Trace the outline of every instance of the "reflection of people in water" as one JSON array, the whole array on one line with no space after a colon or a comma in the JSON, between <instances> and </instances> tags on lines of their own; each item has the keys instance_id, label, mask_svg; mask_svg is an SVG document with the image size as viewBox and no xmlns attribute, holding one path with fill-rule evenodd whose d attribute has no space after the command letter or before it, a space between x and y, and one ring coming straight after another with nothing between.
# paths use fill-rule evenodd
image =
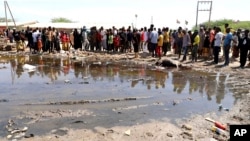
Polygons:
<instances>
[{"instance_id":1,"label":"reflection of people in water","mask_svg":"<svg viewBox=\"0 0 250 141\"><path fill-rule=\"evenodd\" d=\"M219 82L216 89L217 89L216 96L216 103L219 104L221 103L221 100L223 100L225 95L225 85L226 77L227 76L223 75L218 74Z\"/></svg>"},{"instance_id":2,"label":"reflection of people in water","mask_svg":"<svg viewBox=\"0 0 250 141\"><path fill-rule=\"evenodd\" d=\"M178 94L182 93L182 92L185 87L187 83L187 77L184 76L187 75L183 72L178 73L180 72L173 72L172 75L173 76L172 79L172 83L174 86L174 87L173 91L178 93Z\"/></svg>"},{"instance_id":3,"label":"reflection of people in water","mask_svg":"<svg viewBox=\"0 0 250 141\"><path fill-rule=\"evenodd\" d=\"M19 56L17 56L16 59L17 64L16 73L19 79L22 74L23 71L24 73L23 67L22 67L25 63L25 56L23 55ZM30 77L32 76L31 74Z\"/></svg>"},{"instance_id":4,"label":"reflection of people in water","mask_svg":"<svg viewBox=\"0 0 250 141\"><path fill-rule=\"evenodd\" d=\"M62 60L63 64L62 63L63 67L63 71L65 77L69 72L70 68L70 64L69 59L64 59Z\"/></svg>"}]
</instances>

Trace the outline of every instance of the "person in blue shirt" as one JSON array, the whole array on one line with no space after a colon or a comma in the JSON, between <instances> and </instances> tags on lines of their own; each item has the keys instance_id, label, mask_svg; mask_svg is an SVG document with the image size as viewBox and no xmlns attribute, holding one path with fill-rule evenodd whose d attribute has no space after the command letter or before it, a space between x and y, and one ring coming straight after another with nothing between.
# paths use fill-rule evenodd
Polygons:
<instances>
[{"instance_id":1,"label":"person in blue shirt","mask_svg":"<svg viewBox=\"0 0 250 141\"><path fill-rule=\"evenodd\" d=\"M230 28L227 28L226 30L226 34L224 38L223 48L224 48L225 61L224 66L228 66L229 64L229 53L231 46L232 37L233 37L231 33L230 32Z\"/></svg>"}]
</instances>

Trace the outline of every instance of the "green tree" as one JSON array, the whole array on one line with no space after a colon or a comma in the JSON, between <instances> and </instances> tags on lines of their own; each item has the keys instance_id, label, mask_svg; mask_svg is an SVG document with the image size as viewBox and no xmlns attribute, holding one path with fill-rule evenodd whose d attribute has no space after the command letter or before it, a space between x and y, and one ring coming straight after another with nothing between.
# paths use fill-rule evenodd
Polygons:
<instances>
[{"instance_id":1,"label":"green tree","mask_svg":"<svg viewBox=\"0 0 250 141\"><path fill-rule=\"evenodd\" d=\"M225 28L224 30L224 27L225 23L228 23L230 28L234 29L235 30L240 29L238 28L245 29L250 29L250 21L236 21L229 19L223 19L219 20L211 21L210 23L208 22L201 23L200 25L204 25L204 26L213 28L214 26L219 27L221 28L224 33ZM196 29L196 27L193 27L193 29Z\"/></svg>"},{"instance_id":2,"label":"green tree","mask_svg":"<svg viewBox=\"0 0 250 141\"><path fill-rule=\"evenodd\" d=\"M6 22L6 21L5 17L0 17L0 22ZM7 19L8 22L12 22L12 19Z\"/></svg>"},{"instance_id":3,"label":"green tree","mask_svg":"<svg viewBox=\"0 0 250 141\"><path fill-rule=\"evenodd\" d=\"M52 18L51 21L53 23L63 22L64 23L72 23L74 22L69 19L62 17L58 17L60 18Z\"/></svg>"}]
</instances>

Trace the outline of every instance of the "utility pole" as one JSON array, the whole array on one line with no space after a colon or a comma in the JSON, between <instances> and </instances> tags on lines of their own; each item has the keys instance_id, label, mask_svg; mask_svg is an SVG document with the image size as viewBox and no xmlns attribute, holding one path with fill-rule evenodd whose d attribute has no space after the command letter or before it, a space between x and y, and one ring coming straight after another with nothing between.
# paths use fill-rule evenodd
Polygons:
<instances>
[{"instance_id":1,"label":"utility pole","mask_svg":"<svg viewBox=\"0 0 250 141\"><path fill-rule=\"evenodd\" d=\"M16 27L15 19L14 18L11 11L9 6L7 2L8 1L4 1L5 13L6 27L8 30L8 24L7 11L7 7L12 18L13 23L14 21L14 26Z\"/></svg>"},{"instance_id":2,"label":"utility pole","mask_svg":"<svg viewBox=\"0 0 250 141\"><path fill-rule=\"evenodd\" d=\"M196 18L196 29L198 26L198 16L199 12L206 11L210 12L209 13L209 20L208 18L209 26L210 26L211 17L212 7L212 1L197 1L197 5ZM200 9L200 7L199 6L203 4L204 6L204 4L208 4L208 7L206 8Z\"/></svg>"}]
</instances>

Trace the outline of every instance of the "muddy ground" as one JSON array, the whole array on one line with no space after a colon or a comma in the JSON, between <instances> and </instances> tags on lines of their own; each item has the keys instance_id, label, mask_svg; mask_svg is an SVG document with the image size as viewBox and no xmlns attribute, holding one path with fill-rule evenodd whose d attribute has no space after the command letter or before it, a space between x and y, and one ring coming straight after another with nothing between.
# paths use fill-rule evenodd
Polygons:
<instances>
[{"instance_id":1,"label":"muddy ground","mask_svg":"<svg viewBox=\"0 0 250 141\"><path fill-rule=\"evenodd\" d=\"M221 65L225 62L221 61L218 65L211 64L212 60L207 60L199 59L198 62L193 63L189 60L182 62L177 59L177 56L169 52L167 56L162 57L162 60L168 59L179 67L191 68L195 70L199 70L209 72L218 72L230 74L232 76L228 83L233 83L232 89L235 89L234 95L239 95L243 98L234 105L234 107L228 110L223 110L222 114L218 115L214 113L207 113L203 115L194 115L190 118L186 119L180 119L175 122L178 124L174 124L167 119L157 120L159 121L154 120L150 122L142 124L136 124L128 126L118 126L107 128L102 127L102 125L97 126L93 129L85 129L84 126L80 129L74 129L67 127L52 130L47 132L47 134L37 136L28 130L25 135L23 134L24 137L17 138L17 140L30 141L86 141L128 141L126 140L134 141L183 141L187 140L208 141L214 141L216 140L225 141L229 139L228 125L233 124L250 124L250 93L249 89L250 79L249 72L250 74L250 69L248 66L244 69L240 69L238 60L239 58L232 62L226 68ZM76 60L83 57L95 61L108 61L127 60L145 63L154 63L158 61L158 58L146 57L141 53L139 58L134 58L134 53L120 54L104 53L80 52L75 55L69 54L70 57ZM41 113L38 108L34 113L30 112L25 114L32 119L27 125L39 122L44 117L52 117L52 119L58 119L72 115L78 116L83 115L91 115L90 111L72 111L56 110L44 111L42 116L37 113ZM205 120L205 118L210 118L220 122L225 125L227 125L227 129L223 134L219 135L211 131L212 123ZM79 124L85 123L84 121L74 121ZM9 140L5 137L1 137L0 140ZM56 54L48 55L50 54L43 54L49 56L55 56ZM67 56L66 52L62 57ZM36 121L39 117L40 119Z\"/></svg>"}]
</instances>

